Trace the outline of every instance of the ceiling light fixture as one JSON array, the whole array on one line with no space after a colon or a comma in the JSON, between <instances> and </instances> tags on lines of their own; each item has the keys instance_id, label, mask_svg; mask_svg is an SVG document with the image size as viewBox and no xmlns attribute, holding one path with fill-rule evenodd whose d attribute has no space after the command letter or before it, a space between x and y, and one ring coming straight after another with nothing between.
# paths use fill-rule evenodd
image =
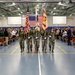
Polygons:
<instances>
[{"instance_id":1,"label":"ceiling light fixture","mask_svg":"<svg viewBox=\"0 0 75 75\"><path fill-rule=\"evenodd\" d=\"M17 15L22 15L20 13Z\"/></svg>"},{"instance_id":2,"label":"ceiling light fixture","mask_svg":"<svg viewBox=\"0 0 75 75\"><path fill-rule=\"evenodd\" d=\"M39 7L39 4L37 4L37 7Z\"/></svg>"},{"instance_id":3,"label":"ceiling light fixture","mask_svg":"<svg viewBox=\"0 0 75 75\"><path fill-rule=\"evenodd\" d=\"M12 3L12 5L17 5L14 3Z\"/></svg>"},{"instance_id":4,"label":"ceiling light fixture","mask_svg":"<svg viewBox=\"0 0 75 75\"><path fill-rule=\"evenodd\" d=\"M21 13L23 13L22 10Z\"/></svg>"},{"instance_id":5,"label":"ceiling light fixture","mask_svg":"<svg viewBox=\"0 0 75 75\"><path fill-rule=\"evenodd\" d=\"M72 16L72 14L69 15Z\"/></svg>"},{"instance_id":6,"label":"ceiling light fixture","mask_svg":"<svg viewBox=\"0 0 75 75\"><path fill-rule=\"evenodd\" d=\"M16 8L19 10L20 10L20 8Z\"/></svg>"},{"instance_id":7,"label":"ceiling light fixture","mask_svg":"<svg viewBox=\"0 0 75 75\"><path fill-rule=\"evenodd\" d=\"M57 13L52 13L55 15Z\"/></svg>"},{"instance_id":8,"label":"ceiling light fixture","mask_svg":"<svg viewBox=\"0 0 75 75\"><path fill-rule=\"evenodd\" d=\"M58 5L61 5L61 2L59 2Z\"/></svg>"},{"instance_id":9,"label":"ceiling light fixture","mask_svg":"<svg viewBox=\"0 0 75 75\"><path fill-rule=\"evenodd\" d=\"M56 9L56 7L53 8Z\"/></svg>"}]
</instances>

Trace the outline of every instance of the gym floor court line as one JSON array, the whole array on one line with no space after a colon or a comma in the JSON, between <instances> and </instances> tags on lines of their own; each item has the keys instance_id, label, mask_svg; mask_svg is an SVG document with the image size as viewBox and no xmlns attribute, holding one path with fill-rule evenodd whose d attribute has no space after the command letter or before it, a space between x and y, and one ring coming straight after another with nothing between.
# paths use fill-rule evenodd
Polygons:
<instances>
[{"instance_id":1,"label":"gym floor court line","mask_svg":"<svg viewBox=\"0 0 75 75\"><path fill-rule=\"evenodd\" d=\"M54 53L49 52L49 50L47 50L47 53L42 53L41 51L37 54L38 53L31 54L33 53L27 53L27 51L26 47L24 53L21 54L20 51L19 43L17 42L16 41L13 46L11 43L10 48L8 47L5 48L5 47L0 48L0 74L3 75L74 75L75 73L75 65L74 67L75 63L75 52L71 52L67 50L67 52L64 47L68 47L67 45L59 42L60 41L56 41L55 46ZM70 48L71 47L73 49L72 46L69 47ZM74 48L74 50L71 51L74 51L75 50ZM7 49L6 51L4 50ZM67 49L69 49L67 48L65 48Z\"/></svg>"}]
</instances>

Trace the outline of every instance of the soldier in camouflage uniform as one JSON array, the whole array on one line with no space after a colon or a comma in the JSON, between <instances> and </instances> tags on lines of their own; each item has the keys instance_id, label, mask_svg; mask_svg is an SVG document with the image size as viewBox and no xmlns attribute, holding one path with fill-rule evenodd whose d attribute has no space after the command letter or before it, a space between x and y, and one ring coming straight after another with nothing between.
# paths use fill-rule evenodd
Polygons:
<instances>
[{"instance_id":1,"label":"soldier in camouflage uniform","mask_svg":"<svg viewBox=\"0 0 75 75\"><path fill-rule=\"evenodd\" d=\"M51 32L52 31L48 32L49 44L49 51L51 51L51 41L52 35L51 37Z\"/></svg>"},{"instance_id":2,"label":"soldier in camouflage uniform","mask_svg":"<svg viewBox=\"0 0 75 75\"><path fill-rule=\"evenodd\" d=\"M37 26L35 29L34 34L34 41L36 53L38 52L40 41L40 27Z\"/></svg>"},{"instance_id":3,"label":"soldier in camouflage uniform","mask_svg":"<svg viewBox=\"0 0 75 75\"><path fill-rule=\"evenodd\" d=\"M31 50L32 52L32 30L30 28L30 30L27 34L27 42L28 54Z\"/></svg>"},{"instance_id":4,"label":"soldier in camouflage uniform","mask_svg":"<svg viewBox=\"0 0 75 75\"><path fill-rule=\"evenodd\" d=\"M42 36L42 51L46 53L47 45L48 33L46 30L42 30L42 34L41 32Z\"/></svg>"},{"instance_id":5,"label":"soldier in camouflage uniform","mask_svg":"<svg viewBox=\"0 0 75 75\"><path fill-rule=\"evenodd\" d=\"M34 39L35 37L35 28L32 28L32 38ZM34 41L34 40L33 40L33 41Z\"/></svg>"},{"instance_id":6,"label":"soldier in camouflage uniform","mask_svg":"<svg viewBox=\"0 0 75 75\"><path fill-rule=\"evenodd\" d=\"M22 25L19 31L19 39L20 45L21 53L24 52L24 41L25 37L23 28Z\"/></svg>"},{"instance_id":7,"label":"soldier in camouflage uniform","mask_svg":"<svg viewBox=\"0 0 75 75\"><path fill-rule=\"evenodd\" d=\"M51 49L52 52L54 52L54 48L55 42L55 33L53 28L52 27L50 34L51 36L49 40L50 45L49 45Z\"/></svg>"},{"instance_id":8,"label":"soldier in camouflage uniform","mask_svg":"<svg viewBox=\"0 0 75 75\"><path fill-rule=\"evenodd\" d=\"M26 31L25 33L25 40L27 40L27 37L28 33Z\"/></svg>"}]
</instances>

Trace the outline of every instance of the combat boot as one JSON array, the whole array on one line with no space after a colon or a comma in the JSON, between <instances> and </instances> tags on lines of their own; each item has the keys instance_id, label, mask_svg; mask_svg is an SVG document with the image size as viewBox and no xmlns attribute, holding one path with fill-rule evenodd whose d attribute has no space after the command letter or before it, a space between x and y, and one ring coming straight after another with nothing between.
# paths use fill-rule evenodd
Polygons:
<instances>
[{"instance_id":1,"label":"combat boot","mask_svg":"<svg viewBox=\"0 0 75 75\"><path fill-rule=\"evenodd\" d=\"M42 52L44 52L44 46L42 49Z\"/></svg>"},{"instance_id":2,"label":"combat boot","mask_svg":"<svg viewBox=\"0 0 75 75\"><path fill-rule=\"evenodd\" d=\"M45 52L46 54L46 50L45 48Z\"/></svg>"},{"instance_id":3,"label":"combat boot","mask_svg":"<svg viewBox=\"0 0 75 75\"><path fill-rule=\"evenodd\" d=\"M28 47L28 52L26 53L29 53L29 49Z\"/></svg>"},{"instance_id":4,"label":"combat boot","mask_svg":"<svg viewBox=\"0 0 75 75\"><path fill-rule=\"evenodd\" d=\"M52 48L52 53L54 53L54 45Z\"/></svg>"},{"instance_id":5,"label":"combat boot","mask_svg":"<svg viewBox=\"0 0 75 75\"><path fill-rule=\"evenodd\" d=\"M54 50L52 50L52 53L54 53Z\"/></svg>"},{"instance_id":6,"label":"combat boot","mask_svg":"<svg viewBox=\"0 0 75 75\"><path fill-rule=\"evenodd\" d=\"M25 50L21 49L21 53L25 52L23 51Z\"/></svg>"},{"instance_id":7,"label":"combat boot","mask_svg":"<svg viewBox=\"0 0 75 75\"><path fill-rule=\"evenodd\" d=\"M49 45L49 51L51 51L51 45Z\"/></svg>"}]
</instances>

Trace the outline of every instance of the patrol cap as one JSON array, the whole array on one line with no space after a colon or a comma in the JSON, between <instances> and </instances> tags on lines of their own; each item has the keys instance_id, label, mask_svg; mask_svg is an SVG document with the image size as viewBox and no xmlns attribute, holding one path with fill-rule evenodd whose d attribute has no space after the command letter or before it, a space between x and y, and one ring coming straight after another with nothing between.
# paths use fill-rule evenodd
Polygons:
<instances>
[{"instance_id":1,"label":"patrol cap","mask_svg":"<svg viewBox=\"0 0 75 75\"><path fill-rule=\"evenodd\" d=\"M23 26L20 27L23 28Z\"/></svg>"}]
</instances>

